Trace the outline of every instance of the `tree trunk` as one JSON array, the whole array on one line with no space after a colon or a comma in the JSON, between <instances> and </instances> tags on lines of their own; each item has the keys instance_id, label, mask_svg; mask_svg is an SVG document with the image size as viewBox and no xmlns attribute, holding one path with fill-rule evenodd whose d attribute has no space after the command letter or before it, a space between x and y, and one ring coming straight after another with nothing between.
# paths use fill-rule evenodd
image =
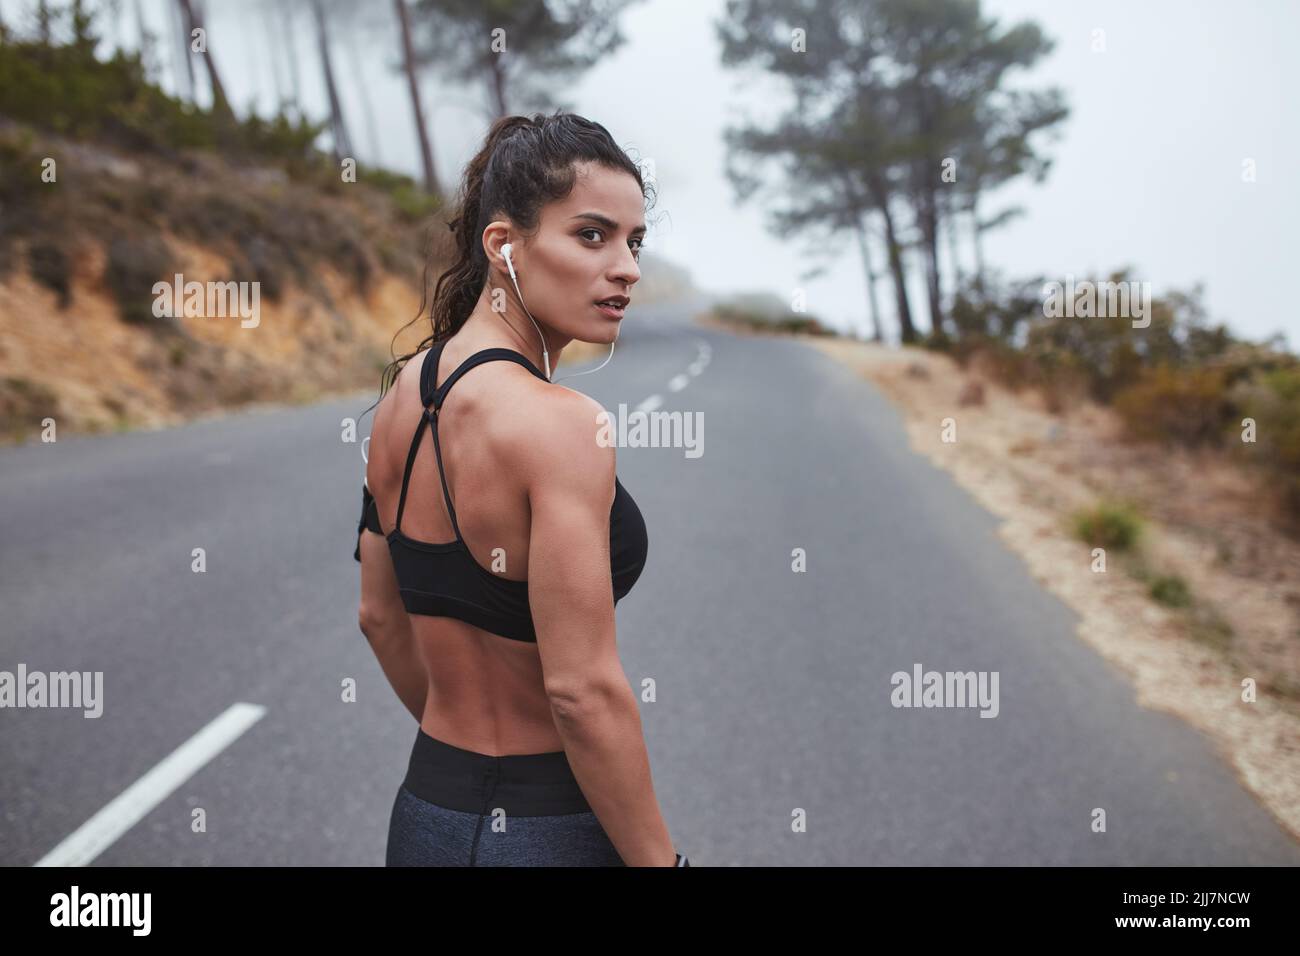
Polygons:
<instances>
[{"instance_id":1,"label":"tree trunk","mask_svg":"<svg viewBox=\"0 0 1300 956\"><path fill-rule=\"evenodd\" d=\"M150 35L147 29L142 9L139 0L133 0L133 12L135 16L139 47L147 75L153 73L151 66L152 57Z\"/></svg>"},{"instance_id":2,"label":"tree trunk","mask_svg":"<svg viewBox=\"0 0 1300 956\"><path fill-rule=\"evenodd\" d=\"M38 31L42 45L48 48L52 43L52 15L47 0L39 0L36 12Z\"/></svg>"},{"instance_id":3,"label":"tree trunk","mask_svg":"<svg viewBox=\"0 0 1300 956\"><path fill-rule=\"evenodd\" d=\"M321 61L331 114L331 126L333 145L333 156L336 166L345 158L351 158L355 155L347 132L333 71L329 47L326 20L320 0L312 0L312 6L317 28L318 51Z\"/></svg>"},{"instance_id":4,"label":"tree trunk","mask_svg":"<svg viewBox=\"0 0 1300 956\"><path fill-rule=\"evenodd\" d=\"M954 278L954 289L959 291L964 283L964 276L959 259L958 234L959 217L958 212L958 202L953 193L949 193L944 216L944 225L949 247L949 255Z\"/></svg>"},{"instance_id":5,"label":"tree trunk","mask_svg":"<svg viewBox=\"0 0 1300 956\"><path fill-rule=\"evenodd\" d=\"M506 80L503 61L499 55L493 55L489 61L491 73L492 91L498 118L507 115L506 88Z\"/></svg>"},{"instance_id":6,"label":"tree trunk","mask_svg":"<svg viewBox=\"0 0 1300 956\"><path fill-rule=\"evenodd\" d=\"M413 46L406 0L395 0L396 8L401 31L404 69L406 74L421 154L425 190L431 194L439 194L440 190L436 174L433 155L424 118L414 58Z\"/></svg>"},{"instance_id":7,"label":"tree trunk","mask_svg":"<svg viewBox=\"0 0 1300 956\"><path fill-rule=\"evenodd\" d=\"M284 84L281 77L280 58L276 47L277 43L277 33L274 15L272 9L263 5L261 10L264 33L268 47L268 64L272 70L276 101L275 115L283 114L286 108L287 96Z\"/></svg>"},{"instance_id":8,"label":"tree trunk","mask_svg":"<svg viewBox=\"0 0 1300 956\"><path fill-rule=\"evenodd\" d=\"M211 45L205 31L205 40L203 58L210 82L213 100L212 107L214 113L233 121L234 115L227 98L211 51ZM186 26L187 39L186 43L187 59L190 46L189 38L193 36L193 30L204 27L200 15L196 14L190 0L178 0Z\"/></svg>"},{"instance_id":9,"label":"tree trunk","mask_svg":"<svg viewBox=\"0 0 1300 956\"><path fill-rule=\"evenodd\" d=\"M171 59L178 99L187 100L192 103L196 103L196 83L192 60L189 53L189 38L185 31L184 25L174 5L166 4L167 14L172 32L173 41L168 45L172 52ZM176 43L177 38L180 42L179 55Z\"/></svg>"},{"instance_id":10,"label":"tree trunk","mask_svg":"<svg viewBox=\"0 0 1300 956\"><path fill-rule=\"evenodd\" d=\"M883 338L876 284L877 277L871 257L867 227L863 220L863 216L869 216L871 207L870 199L862 196L855 184L852 176L841 173L841 180L843 191L843 202L853 213L853 226L867 280L869 307L870 311L869 315L873 331L871 341L882 342Z\"/></svg>"},{"instance_id":11,"label":"tree trunk","mask_svg":"<svg viewBox=\"0 0 1300 956\"><path fill-rule=\"evenodd\" d=\"M375 125L375 116L362 61L358 55L354 36L349 34L344 44L362 103L367 136L370 143L370 151L374 165L383 166L382 142Z\"/></svg>"},{"instance_id":12,"label":"tree trunk","mask_svg":"<svg viewBox=\"0 0 1300 956\"><path fill-rule=\"evenodd\" d=\"M925 277L932 335L945 335L938 261L938 220L936 207L937 197L934 187L929 182L922 184L917 211L922 238L922 260Z\"/></svg>"},{"instance_id":13,"label":"tree trunk","mask_svg":"<svg viewBox=\"0 0 1300 956\"><path fill-rule=\"evenodd\" d=\"M859 218L855 223L855 231L867 281L871 324L873 331L871 340L877 342L883 342L883 337L880 316L876 283L877 277L871 258L866 228Z\"/></svg>"},{"instance_id":14,"label":"tree trunk","mask_svg":"<svg viewBox=\"0 0 1300 956\"><path fill-rule=\"evenodd\" d=\"M979 220L978 211L978 192L971 197L970 213L972 221L972 235L976 264L976 275L978 286L982 293L985 288L986 276L985 262L982 244L982 231Z\"/></svg>"},{"instance_id":15,"label":"tree trunk","mask_svg":"<svg viewBox=\"0 0 1300 956\"><path fill-rule=\"evenodd\" d=\"M900 329L900 340L904 343L912 343L918 339L911 315L906 286L906 279L900 246L889 204L888 192L882 178L877 174L873 174L870 183L873 198L882 217L885 227L888 259L895 292L896 307Z\"/></svg>"},{"instance_id":16,"label":"tree trunk","mask_svg":"<svg viewBox=\"0 0 1300 956\"><path fill-rule=\"evenodd\" d=\"M103 7L102 14L112 25L115 49L126 51L125 32L121 7L121 0L102 0Z\"/></svg>"},{"instance_id":17,"label":"tree trunk","mask_svg":"<svg viewBox=\"0 0 1300 956\"><path fill-rule=\"evenodd\" d=\"M284 44L287 51L292 101L297 117L302 118L300 70L296 44L296 31L293 21L293 7L285 0L278 0L277 6L280 17L284 40Z\"/></svg>"}]
</instances>

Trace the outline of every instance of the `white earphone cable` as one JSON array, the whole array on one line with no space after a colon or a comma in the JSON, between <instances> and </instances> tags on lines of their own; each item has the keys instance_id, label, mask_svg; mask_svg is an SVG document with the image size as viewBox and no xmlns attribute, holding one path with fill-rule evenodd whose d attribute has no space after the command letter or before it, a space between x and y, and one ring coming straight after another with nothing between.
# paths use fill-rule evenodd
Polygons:
<instances>
[{"instance_id":1,"label":"white earphone cable","mask_svg":"<svg viewBox=\"0 0 1300 956\"><path fill-rule=\"evenodd\" d=\"M512 281L515 286L517 295L522 307L537 331L542 344L543 358L546 376L548 381L551 381L551 370L549 364L549 353L547 349L544 336L539 327L524 304L513 269L512 267L510 270ZM508 265L510 261L507 256Z\"/></svg>"},{"instance_id":2,"label":"white earphone cable","mask_svg":"<svg viewBox=\"0 0 1300 956\"><path fill-rule=\"evenodd\" d=\"M508 243L502 246L502 253L505 260L521 306L538 332L542 345L545 372L548 382L553 382L563 380L597 371L611 360L617 339L611 343L610 353L602 363L595 368L567 375L558 380L552 380L549 362L549 353L547 349L545 339L539 327L524 303L518 284L511 258L512 246Z\"/></svg>"},{"instance_id":3,"label":"white earphone cable","mask_svg":"<svg viewBox=\"0 0 1300 956\"><path fill-rule=\"evenodd\" d=\"M588 374L597 371L610 361L614 352L616 341L611 343L610 353L602 363L595 368L563 376L555 381L561 381L584 374Z\"/></svg>"}]
</instances>

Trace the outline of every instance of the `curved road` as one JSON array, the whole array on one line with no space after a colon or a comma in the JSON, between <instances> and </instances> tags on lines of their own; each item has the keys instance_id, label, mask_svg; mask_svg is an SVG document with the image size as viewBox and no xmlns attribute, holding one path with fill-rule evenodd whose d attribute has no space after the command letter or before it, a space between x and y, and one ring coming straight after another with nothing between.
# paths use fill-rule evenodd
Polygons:
<instances>
[{"instance_id":1,"label":"curved road","mask_svg":"<svg viewBox=\"0 0 1300 956\"><path fill-rule=\"evenodd\" d=\"M1075 616L1040 587L995 534L995 522L943 473L909 451L899 418L873 387L811 348L787 339L738 337L689 325L670 311L643 307L629 319L615 357L602 371L566 382L606 406L681 411L704 423L700 456L681 448L619 448L619 474L648 521L650 558L638 587L618 606L619 646L633 688L652 677L658 699L641 704L657 792L675 840L697 865L1168 865L1300 863L1300 848L1247 793L1200 733L1169 716L1140 709L1125 678L1074 637ZM0 864L86 859L93 865L382 865L389 811L416 731L355 626L359 568L352 559L363 469L359 445L340 441L340 419L361 414L372 394L305 407L260 409L160 431L0 449L0 671L103 671L103 716L70 709L0 709ZM895 708L891 674L923 670L998 672L996 717L982 718L977 707ZM193 548L205 549L206 572L191 571ZM1106 810L1106 832L1093 832L1093 808ZM806 554L806 572L792 571L794 548ZM355 679L356 702L343 701L346 679Z\"/></svg>"}]
</instances>

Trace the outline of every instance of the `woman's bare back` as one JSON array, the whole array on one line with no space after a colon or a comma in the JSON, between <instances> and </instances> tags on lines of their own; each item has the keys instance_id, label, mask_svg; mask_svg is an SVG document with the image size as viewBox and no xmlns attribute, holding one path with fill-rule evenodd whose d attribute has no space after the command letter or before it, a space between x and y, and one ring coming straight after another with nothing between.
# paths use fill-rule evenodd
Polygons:
<instances>
[{"instance_id":1,"label":"woman's bare back","mask_svg":"<svg viewBox=\"0 0 1300 956\"><path fill-rule=\"evenodd\" d=\"M529 436L539 433L529 420L544 413L546 385L514 362L488 362L471 369L455 383L438 415L438 440L447 484L463 541L478 565L507 580L527 581L530 519L526 480ZM537 644L509 639L454 618L410 614L411 627L425 665L430 687L420 727L430 736L464 749L492 755L550 752L563 749L545 689ZM420 371L428 353L422 351L405 365L375 412L366 477L376 500L381 527L390 531L395 527L404 468L415 429L421 421ZM401 534L426 544L455 542L456 534L444 502L432 439L422 439L414 462L401 523ZM440 386L464 360L482 348L465 346L454 337L443 347L435 382Z\"/></svg>"}]
</instances>

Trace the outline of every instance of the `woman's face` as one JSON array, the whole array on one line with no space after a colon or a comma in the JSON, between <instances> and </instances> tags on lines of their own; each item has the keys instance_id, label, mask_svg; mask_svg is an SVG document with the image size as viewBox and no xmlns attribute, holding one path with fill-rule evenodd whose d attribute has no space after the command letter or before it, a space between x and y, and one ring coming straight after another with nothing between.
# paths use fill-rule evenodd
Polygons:
<instances>
[{"instance_id":1,"label":"woman's face","mask_svg":"<svg viewBox=\"0 0 1300 956\"><path fill-rule=\"evenodd\" d=\"M590 162L577 165L578 177L570 195L541 208L537 234L512 240L512 258L524 303L535 320L567 338L594 343L612 343L617 337L623 314L605 311L595 303L615 296L632 297L631 287L640 279L637 257L645 230L643 194L632 174ZM506 272L510 300L515 299L514 289Z\"/></svg>"}]
</instances>

